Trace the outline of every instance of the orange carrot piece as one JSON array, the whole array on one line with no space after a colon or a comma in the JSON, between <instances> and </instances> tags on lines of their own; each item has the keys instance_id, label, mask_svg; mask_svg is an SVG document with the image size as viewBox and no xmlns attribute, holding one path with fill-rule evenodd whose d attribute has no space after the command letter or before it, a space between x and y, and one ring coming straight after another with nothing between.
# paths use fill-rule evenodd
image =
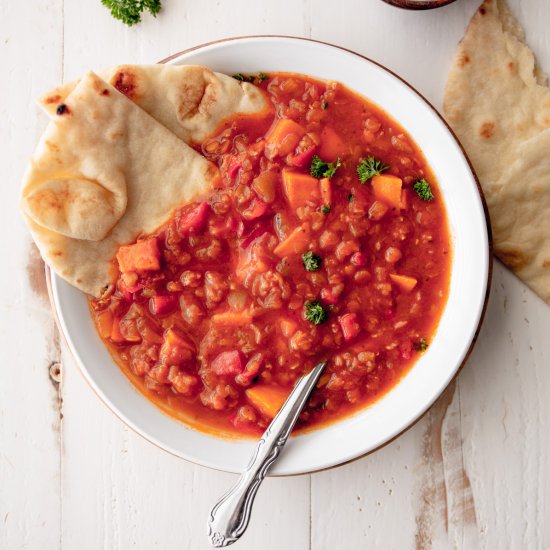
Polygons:
<instances>
[{"instance_id":1,"label":"orange carrot piece","mask_svg":"<svg viewBox=\"0 0 550 550\"><path fill-rule=\"evenodd\" d=\"M319 202L320 196L319 181L315 178L307 174L300 173L285 169L282 173L283 179L283 188L289 205L294 209L312 202Z\"/></svg>"},{"instance_id":2,"label":"orange carrot piece","mask_svg":"<svg viewBox=\"0 0 550 550\"><path fill-rule=\"evenodd\" d=\"M160 269L160 253L156 237L140 241L134 244L120 247L116 257L118 261L121 273L130 272L152 271Z\"/></svg>"},{"instance_id":3,"label":"orange carrot piece","mask_svg":"<svg viewBox=\"0 0 550 550\"><path fill-rule=\"evenodd\" d=\"M331 184L329 178L324 178L320 180L320 187L322 203L328 206L331 204Z\"/></svg>"},{"instance_id":4,"label":"orange carrot piece","mask_svg":"<svg viewBox=\"0 0 550 550\"><path fill-rule=\"evenodd\" d=\"M300 253L304 251L309 243L310 239L310 234L302 225L293 230L288 237L275 248L273 252L280 257L283 257L295 253Z\"/></svg>"},{"instance_id":5,"label":"orange carrot piece","mask_svg":"<svg viewBox=\"0 0 550 550\"><path fill-rule=\"evenodd\" d=\"M279 151L279 154L286 154L293 150L297 145L306 132L304 128L292 120L287 118L283 118L278 120L268 133L266 139L267 143L280 149L284 147L284 152Z\"/></svg>"},{"instance_id":6,"label":"orange carrot piece","mask_svg":"<svg viewBox=\"0 0 550 550\"><path fill-rule=\"evenodd\" d=\"M269 418L274 418L285 402L289 394L288 390L277 386L267 385L258 385L246 390L246 395L254 407L260 411L260 413Z\"/></svg>"},{"instance_id":7,"label":"orange carrot piece","mask_svg":"<svg viewBox=\"0 0 550 550\"><path fill-rule=\"evenodd\" d=\"M344 142L338 134L331 127L327 126L322 131L320 135L320 146L317 155L326 162L334 162L346 152L346 146Z\"/></svg>"},{"instance_id":8,"label":"orange carrot piece","mask_svg":"<svg viewBox=\"0 0 550 550\"><path fill-rule=\"evenodd\" d=\"M395 274L390 274L391 279L403 292L408 292L412 291L415 287L417 283L417 279L407 276Z\"/></svg>"},{"instance_id":9,"label":"orange carrot piece","mask_svg":"<svg viewBox=\"0 0 550 550\"><path fill-rule=\"evenodd\" d=\"M392 207L396 208L400 208L401 200L402 180L396 176L388 175L378 175L373 177L371 181L375 197Z\"/></svg>"},{"instance_id":10,"label":"orange carrot piece","mask_svg":"<svg viewBox=\"0 0 550 550\"><path fill-rule=\"evenodd\" d=\"M250 311L246 310L242 311L229 311L221 313L214 314L211 319L212 323L228 326L241 326L246 324L251 321L251 316Z\"/></svg>"}]
</instances>

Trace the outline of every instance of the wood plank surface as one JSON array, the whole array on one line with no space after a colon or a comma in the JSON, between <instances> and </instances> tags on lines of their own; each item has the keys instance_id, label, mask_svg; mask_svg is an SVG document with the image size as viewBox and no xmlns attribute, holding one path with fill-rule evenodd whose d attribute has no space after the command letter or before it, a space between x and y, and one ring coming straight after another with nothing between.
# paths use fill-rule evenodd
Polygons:
<instances>
[{"instance_id":1,"label":"wood plank surface","mask_svg":"<svg viewBox=\"0 0 550 550\"><path fill-rule=\"evenodd\" d=\"M206 549L205 524L209 507L236 478L187 463L160 451L125 427L93 394L60 342L47 304L41 266L16 207L21 175L46 121L32 102L37 93L83 72L119 63L151 63L190 46L228 36L266 33L311 37L351 48L388 66L406 79L439 108L451 56L479 0L458 0L450 6L429 12L403 12L376 0L312 0L271 2L247 0L163 0L164 9L156 20L146 15L142 24L130 29L112 19L99 0L31 0L24 2L0 0L0 158L4 176L0 229L6 237L0 251L0 344L3 351L0 372L0 549ZM487 317L476 347L462 373L420 422L380 451L346 466L310 476L268 480L260 491L250 529L236 548L265 549L487 549L546 548L550 546L550 488L548 419L550 415L550 337L550 309L497 262ZM509 4L526 29L528 40L544 70L550 70L550 3L545 0L509 0ZM56 381L62 363L62 388Z\"/></svg>"}]
</instances>

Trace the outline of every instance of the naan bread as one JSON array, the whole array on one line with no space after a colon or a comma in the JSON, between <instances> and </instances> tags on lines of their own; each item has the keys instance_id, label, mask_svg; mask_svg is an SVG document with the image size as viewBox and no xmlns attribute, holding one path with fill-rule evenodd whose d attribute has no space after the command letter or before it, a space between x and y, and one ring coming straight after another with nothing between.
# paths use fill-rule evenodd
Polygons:
<instances>
[{"instance_id":1,"label":"naan bread","mask_svg":"<svg viewBox=\"0 0 550 550\"><path fill-rule=\"evenodd\" d=\"M195 142L200 143L214 132L223 120L236 114L257 114L263 111L268 114L271 108L263 92L253 85L213 71L201 66L156 65L123 65L99 72L100 76L146 111L154 118L187 143ZM71 81L40 97L38 103L53 117L57 108L75 87L78 81Z\"/></svg>"},{"instance_id":2,"label":"naan bread","mask_svg":"<svg viewBox=\"0 0 550 550\"><path fill-rule=\"evenodd\" d=\"M119 246L134 241L141 232L151 232L166 221L177 207L210 190L219 176L217 168L114 88L93 73L88 73L64 100L65 110L51 121L42 137L25 176L22 190L21 205L35 241L45 261L63 278L81 290L98 297L115 278L114 257Z\"/></svg>"},{"instance_id":3,"label":"naan bread","mask_svg":"<svg viewBox=\"0 0 550 550\"><path fill-rule=\"evenodd\" d=\"M523 31L502 0L486 0L474 15L463 39L458 47L445 90L444 109L446 118L460 139L474 166L487 199L491 218L496 255L550 305L550 160L550 90L545 84L545 77L536 66L533 53L524 43Z\"/></svg>"}]
</instances>

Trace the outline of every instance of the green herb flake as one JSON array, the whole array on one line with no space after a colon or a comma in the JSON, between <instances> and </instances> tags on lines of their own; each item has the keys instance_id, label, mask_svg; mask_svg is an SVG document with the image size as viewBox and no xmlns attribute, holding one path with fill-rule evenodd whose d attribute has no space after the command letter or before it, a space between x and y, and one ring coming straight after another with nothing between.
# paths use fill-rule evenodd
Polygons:
<instances>
[{"instance_id":1,"label":"green herb flake","mask_svg":"<svg viewBox=\"0 0 550 550\"><path fill-rule=\"evenodd\" d=\"M341 161L339 157L335 163L329 163L322 161L318 155L314 155L310 168L311 175L317 178L332 178L337 170L341 165Z\"/></svg>"},{"instance_id":2,"label":"green herb flake","mask_svg":"<svg viewBox=\"0 0 550 550\"><path fill-rule=\"evenodd\" d=\"M429 183L423 178L415 182L413 186L414 190L420 198L424 201L432 201L434 198L434 196Z\"/></svg>"},{"instance_id":3,"label":"green herb flake","mask_svg":"<svg viewBox=\"0 0 550 550\"><path fill-rule=\"evenodd\" d=\"M132 26L141 22L141 14L146 10L155 17L159 12L161 8L161 0L101 0L102 5L109 9L112 16L129 26Z\"/></svg>"},{"instance_id":4,"label":"green herb flake","mask_svg":"<svg viewBox=\"0 0 550 550\"><path fill-rule=\"evenodd\" d=\"M304 267L307 271L312 272L317 271L320 269L322 262L322 258L310 251L304 253L302 257Z\"/></svg>"},{"instance_id":5,"label":"green herb flake","mask_svg":"<svg viewBox=\"0 0 550 550\"><path fill-rule=\"evenodd\" d=\"M414 349L417 351L424 352L428 349L428 344L425 338L420 338L419 341L414 344Z\"/></svg>"},{"instance_id":6,"label":"green herb flake","mask_svg":"<svg viewBox=\"0 0 550 550\"><path fill-rule=\"evenodd\" d=\"M327 214L330 213L331 209L331 204L323 204L321 207L321 211L323 214Z\"/></svg>"},{"instance_id":7,"label":"green herb flake","mask_svg":"<svg viewBox=\"0 0 550 550\"><path fill-rule=\"evenodd\" d=\"M328 107L328 102L326 101L322 101L321 106L323 110L326 110Z\"/></svg>"},{"instance_id":8,"label":"green herb flake","mask_svg":"<svg viewBox=\"0 0 550 550\"><path fill-rule=\"evenodd\" d=\"M373 177L380 174L385 171L389 169L389 166L376 159L372 156L370 156L366 159L362 159L357 167L357 173L359 177L360 182L363 184Z\"/></svg>"},{"instance_id":9,"label":"green herb flake","mask_svg":"<svg viewBox=\"0 0 550 550\"><path fill-rule=\"evenodd\" d=\"M305 318L313 324L318 325L323 323L328 319L328 314L319 301L316 300L312 302L307 301L304 306L305 310Z\"/></svg>"},{"instance_id":10,"label":"green herb flake","mask_svg":"<svg viewBox=\"0 0 550 550\"><path fill-rule=\"evenodd\" d=\"M258 72L257 78L259 82L260 83L261 83L269 78L270 77L266 74L262 72L260 72L259 74Z\"/></svg>"},{"instance_id":11,"label":"green herb flake","mask_svg":"<svg viewBox=\"0 0 550 550\"><path fill-rule=\"evenodd\" d=\"M353 193L350 193L347 197L348 202L350 202L354 200L354 196Z\"/></svg>"}]
</instances>

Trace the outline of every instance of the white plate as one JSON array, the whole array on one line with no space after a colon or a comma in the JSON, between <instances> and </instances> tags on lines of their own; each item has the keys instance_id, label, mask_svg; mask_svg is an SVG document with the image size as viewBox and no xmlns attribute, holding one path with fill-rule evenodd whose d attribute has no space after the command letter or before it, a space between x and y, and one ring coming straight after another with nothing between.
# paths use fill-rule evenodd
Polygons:
<instances>
[{"instance_id":1,"label":"white plate","mask_svg":"<svg viewBox=\"0 0 550 550\"><path fill-rule=\"evenodd\" d=\"M439 115L418 93L398 77L379 65L352 52L314 41L281 37L249 37L228 40L201 46L169 59L171 64L201 64L226 74L279 71L303 73L323 79L337 80L373 101L401 123L421 148L436 175L446 205L453 243L453 260L449 298L436 334L429 348L397 386L376 403L353 416L325 428L291 438L283 454L270 473L274 475L300 474L330 467L352 460L379 447L403 431L425 412L453 378L468 354L480 324L486 301L491 262L486 213L475 177L461 147ZM117 367L95 331L84 294L52 274L52 295L60 326L85 378L100 397L121 419L137 432L158 446L180 457L209 467L232 472L242 471L251 456L254 444L252 440L236 441L220 439L194 430L165 415L136 390Z\"/></svg>"}]
</instances>

